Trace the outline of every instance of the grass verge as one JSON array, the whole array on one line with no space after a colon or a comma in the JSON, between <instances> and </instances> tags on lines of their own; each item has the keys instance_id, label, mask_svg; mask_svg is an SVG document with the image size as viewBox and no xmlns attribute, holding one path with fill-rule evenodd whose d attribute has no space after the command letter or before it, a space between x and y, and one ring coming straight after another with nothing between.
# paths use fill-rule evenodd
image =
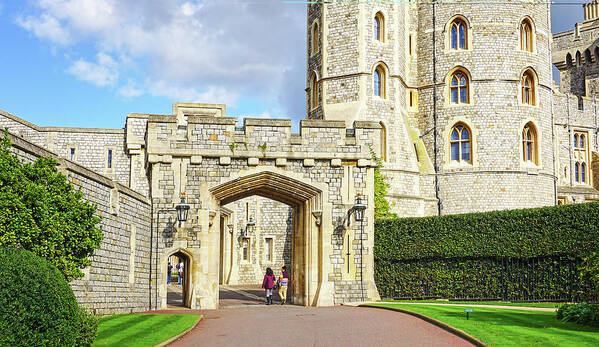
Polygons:
<instances>
[{"instance_id":1,"label":"grass verge","mask_svg":"<svg viewBox=\"0 0 599 347\"><path fill-rule=\"evenodd\" d=\"M477 305L489 305L512 306L527 307L550 308L558 308L565 303L549 302L515 302L493 301L457 301L435 300L381 300L381 302L398 303L424 303L447 304L454 304Z\"/></svg>"},{"instance_id":2,"label":"grass verge","mask_svg":"<svg viewBox=\"0 0 599 347\"><path fill-rule=\"evenodd\" d=\"M530 311L490 308L473 308L474 312L470 313L470 319L466 320L465 306L407 305L384 303L379 303L372 306L398 307L405 310L419 313L435 319L461 330L473 336L489 346L599 346L599 328L558 321L554 312Z\"/></svg>"},{"instance_id":3,"label":"grass verge","mask_svg":"<svg viewBox=\"0 0 599 347\"><path fill-rule=\"evenodd\" d=\"M179 314L120 314L101 318L99 322L98 334L93 346L120 346L137 347L154 346L171 338L185 331L193 326L201 317L201 315Z\"/></svg>"}]
</instances>

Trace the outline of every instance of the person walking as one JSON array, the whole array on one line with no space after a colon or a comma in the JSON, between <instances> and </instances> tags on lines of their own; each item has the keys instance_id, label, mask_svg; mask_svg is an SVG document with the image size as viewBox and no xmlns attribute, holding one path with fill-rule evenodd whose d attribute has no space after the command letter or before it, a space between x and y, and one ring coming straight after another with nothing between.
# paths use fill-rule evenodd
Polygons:
<instances>
[{"instance_id":1,"label":"person walking","mask_svg":"<svg viewBox=\"0 0 599 347\"><path fill-rule=\"evenodd\" d=\"M167 270L167 284L170 285L171 283L171 275L173 267L171 264L170 260L168 263Z\"/></svg>"},{"instance_id":2,"label":"person walking","mask_svg":"<svg viewBox=\"0 0 599 347\"><path fill-rule=\"evenodd\" d=\"M282 273L278 280L278 286L279 288L278 293L281 299L281 305L284 305L286 302L287 291L289 280L289 275L287 271L286 266L282 266Z\"/></svg>"},{"instance_id":3,"label":"person walking","mask_svg":"<svg viewBox=\"0 0 599 347\"><path fill-rule=\"evenodd\" d=\"M266 292L266 305L271 305L272 303L272 298L273 288L275 284L275 276L271 268L269 266L266 270L266 273L263 280L262 288L264 288Z\"/></svg>"},{"instance_id":4,"label":"person walking","mask_svg":"<svg viewBox=\"0 0 599 347\"><path fill-rule=\"evenodd\" d=\"M178 265L178 284L182 284L183 282L184 265L183 261L179 261L181 262Z\"/></svg>"}]
</instances>

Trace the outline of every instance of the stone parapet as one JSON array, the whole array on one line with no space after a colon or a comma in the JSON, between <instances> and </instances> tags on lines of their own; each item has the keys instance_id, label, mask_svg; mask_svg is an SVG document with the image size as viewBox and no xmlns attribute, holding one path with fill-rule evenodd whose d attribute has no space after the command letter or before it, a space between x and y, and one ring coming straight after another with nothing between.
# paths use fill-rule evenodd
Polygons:
<instances>
[{"instance_id":1,"label":"stone parapet","mask_svg":"<svg viewBox=\"0 0 599 347\"><path fill-rule=\"evenodd\" d=\"M293 134L291 130L291 121L284 119L245 119L241 128L237 128L238 119L229 117L199 116L187 116L183 125L173 116L149 116L147 126L147 153L150 162L162 162L173 157L226 157L272 159L314 159L371 160L370 146L377 150L380 145L380 137L381 125L376 122L359 121L354 123L354 128L348 129L343 121L307 120L301 121L299 134Z\"/></svg>"}]
</instances>

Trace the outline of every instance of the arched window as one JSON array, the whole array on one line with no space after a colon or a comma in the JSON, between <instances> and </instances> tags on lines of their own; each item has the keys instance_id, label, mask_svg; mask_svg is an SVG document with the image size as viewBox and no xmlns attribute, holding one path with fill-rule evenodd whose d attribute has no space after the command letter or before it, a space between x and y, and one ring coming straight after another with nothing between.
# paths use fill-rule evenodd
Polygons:
<instances>
[{"instance_id":1,"label":"arched window","mask_svg":"<svg viewBox=\"0 0 599 347\"><path fill-rule=\"evenodd\" d=\"M522 103L529 105L536 105L535 94L536 90L534 73L530 70L526 70L522 76L521 82L522 88Z\"/></svg>"},{"instance_id":2,"label":"arched window","mask_svg":"<svg viewBox=\"0 0 599 347\"><path fill-rule=\"evenodd\" d=\"M596 47L594 51L595 59L595 61L599 63L599 47Z\"/></svg>"},{"instance_id":3,"label":"arched window","mask_svg":"<svg viewBox=\"0 0 599 347\"><path fill-rule=\"evenodd\" d=\"M589 49L586 49L585 52L585 64L591 64L592 62L592 57L591 53Z\"/></svg>"},{"instance_id":4,"label":"arched window","mask_svg":"<svg viewBox=\"0 0 599 347\"><path fill-rule=\"evenodd\" d=\"M453 104L464 104L469 103L469 81L468 77L465 72L461 70L457 70L451 75L450 82L450 102Z\"/></svg>"},{"instance_id":5,"label":"arched window","mask_svg":"<svg viewBox=\"0 0 599 347\"><path fill-rule=\"evenodd\" d=\"M384 98L386 97L385 82L386 77L385 76L385 71L382 65L378 65L375 69L373 73L373 93L374 95L379 97Z\"/></svg>"},{"instance_id":6,"label":"arched window","mask_svg":"<svg viewBox=\"0 0 599 347\"><path fill-rule=\"evenodd\" d=\"M383 122L380 122L381 128L381 160L385 162L387 161L387 135L386 128Z\"/></svg>"},{"instance_id":7,"label":"arched window","mask_svg":"<svg viewBox=\"0 0 599 347\"><path fill-rule=\"evenodd\" d=\"M311 77L310 84L310 97L311 109L318 107L320 102L319 98L318 85L317 77L315 73L313 73Z\"/></svg>"},{"instance_id":8,"label":"arched window","mask_svg":"<svg viewBox=\"0 0 599 347\"><path fill-rule=\"evenodd\" d=\"M452 129L450 136L450 155L451 161L462 162L471 162L471 136L470 131L463 123L457 123Z\"/></svg>"},{"instance_id":9,"label":"arched window","mask_svg":"<svg viewBox=\"0 0 599 347\"><path fill-rule=\"evenodd\" d=\"M533 36L534 34L532 25L529 19L524 19L521 24L520 28L520 32L521 50L531 52L533 52Z\"/></svg>"},{"instance_id":10,"label":"arched window","mask_svg":"<svg viewBox=\"0 0 599 347\"><path fill-rule=\"evenodd\" d=\"M577 51L576 55L575 56L576 62L576 66L579 67L581 66L581 60L582 60L580 51Z\"/></svg>"},{"instance_id":11,"label":"arched window","mask_svg":"<svg viewBox=\"0 0 599 347\"><path fill-rule=\"evenodd\" d=\"M319 34L318 23L315 22L312 28L312 45L311 50L312 54L314 54L318 53L320 44L319 41Z\"/></svg>"},{"instance_id":12,"label":"arched window","mask_svg":"<svg viewBox=\"0 0 599 347\"><path fill-rule=\"evenodd\" d=\"M461 19L457 18L451 22L449 30L450 36L450 49L456 50L459 49L467 49L467 41L468 37L467 26L465 22Z\"/></svg>"},{"instance_id":13,"label":"arched window","mask_svg":"<svg viewBox=\"0 0 599 347\"><path fill-rule=\"evenodd\" d=\"M383 13L379 12L375 15L374 20L374 25L373 29L374 33L374 39L377 41L384 42L384 36L385 30L384 31L385 26Z\"/></svg>"},{"instance_id":14,"label":"arched window","mask_svg":"<svg viewBox=\"0 0 599 347\"><path fill-rule=\"evenodd\" d=\"M573 155L575 163L574 167L575 169L575 181L579 183L587 183L589 174L588 173L588 162L590 161L587 141L587 137L588 133L579 131L576 131L573 136L574 142L574 151Z\"/></svg>"},{"instance_id":15,"label":"arched window","mask_svg":"<svg viewBox=\"0 0 599 347\"><path fill-rule=\"evenodd\" d=\"M538 149L537 142L537 135L535 127L532 123L527 123L524 127L522 135L523 151L523 158L524 162L530 162L536 164L538 163L537 158L537 147Z\"/></svg>"},{"instance_id":16,"label":"arched window","mask_svg":"<svg viewBox=\"0 0 599 347\"><path fill-rule=\"evenodd\" d=\"M572 56L569 52L566 57L566 63L567 67L571 67L573 66L572 57Z\"/></svg>"}]
</instances>

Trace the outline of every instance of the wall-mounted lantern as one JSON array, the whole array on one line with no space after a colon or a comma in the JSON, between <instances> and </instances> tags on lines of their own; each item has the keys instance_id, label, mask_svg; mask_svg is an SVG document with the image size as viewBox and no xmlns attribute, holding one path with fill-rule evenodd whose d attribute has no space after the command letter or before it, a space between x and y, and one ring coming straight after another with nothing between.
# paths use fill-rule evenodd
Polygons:
<instances>
[{"instance_id":1,"label":"wall-mounted lantern","mask_svg":"<svg viewBox=\"0 0 599 347\"><path fill-rule=\"evenodd\" d=\"M185 201L185 197L186 196L182 195L181 200L179 204L175 206L175 208L177 212L177 218L180 224L181 223L186 221L188 217L188 213L190 209L190 207Z\"/></svg>"}]
</instances>

